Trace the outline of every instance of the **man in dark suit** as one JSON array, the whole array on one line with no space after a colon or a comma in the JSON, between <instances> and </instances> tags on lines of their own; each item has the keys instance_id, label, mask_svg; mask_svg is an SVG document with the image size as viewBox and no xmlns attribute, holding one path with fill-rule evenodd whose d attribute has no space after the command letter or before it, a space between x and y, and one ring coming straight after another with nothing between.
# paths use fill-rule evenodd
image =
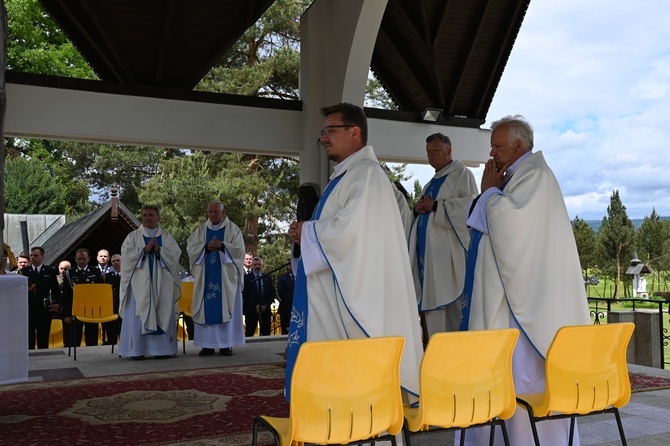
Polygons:
<instances>
[{"instance_id":1,"label":"man in dark suit","mask_svg":"<svg viewBox=\"0 0 670 446\"><path fill-rule=\"evenodd\" d=\"M94 283L103 283L103 278L98 267L89 266L90 256L89 251L84 248L79 248L75 254L75 260L77 266L69 269L66 273L63 289L64 313L63 322L71 325L72 319L73 289L75 285L79 284ZM92 323L86 323L84 326L85 341L87 346L93 346L98 345L98 324ZM78 346L81 344L82 332L82 323L77 321L74 328L75 336L74 344ZM64 335L72 336L70 333Z\"/></svg>"},{"instance_id":2,"label":"man in dark suit","mask_svg":"<svg viewBox=\"0 0 670 446\"><path fill-rule=\"evenodd\" d=\"M278 312L280 319L282 334L288 334L291 314L295 279L290 262L289 263L287 272L278 278L277 291L280 298L280 304L279 302Z\"/></svg>"},{"instance_id":3,"label":"man in dark suit","mask_svg":"<svg viewBox=\"0 0 670 446\"><path fill-rule=\"evenodd\" d=\"M263 261L260 257L253 257L251 272L245 275L244 279L243 302L243 310L245 318L245 336L250 337L254 335L258 323L260 322L260 336L266 336L271 334L271 320L272 318L270 305L275 298L275 291L272 277L262 275Z\"/></svg>"},{"instance_id":4,"label":"man in dark suit","mask_svg":"<svg viewBox=\"0 0 670 446\"><path fill-rule=\"evenodd\" d=\"M114 254L111 258L111 270L104 274L103 277L104 282L112 285L113 303L114 313L118 314L119 308L119 289L121 277L121 254ZM120 319L102 324L103 345L109 345L116 344L120 330L121 319ZM98 260L100 260L100 252L98 255Z\"/></svg>"},{"instance_id":5,"label":"man in dark suit","mask_svg":"<svg viewBox=\"0 0 670 446\"><path fill-rule=\"evenodd\" d=\"M51 322L54 314L61 311L63 300L58 283L56 269L48 265L43 265L44 251L42 247L32 247L30 254L31 265L23 267L18 273L28 278L29 292L29 303L28 307L29 319L28 348L34 350L36 344L38 349L44 349L49 347L49 341Z\"/></svg>"}]
</instances>

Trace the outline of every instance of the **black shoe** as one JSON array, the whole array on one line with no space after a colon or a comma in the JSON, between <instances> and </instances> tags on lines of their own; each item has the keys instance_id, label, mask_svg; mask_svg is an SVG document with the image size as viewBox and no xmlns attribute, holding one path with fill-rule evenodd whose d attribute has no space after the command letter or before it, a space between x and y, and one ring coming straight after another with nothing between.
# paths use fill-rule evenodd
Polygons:
<instances>
[{"instance_id":1,"label":"black shoe","mask_svg":"<svg viewBox=\"0 0 670 446\"><path fill-rule=\"evenodd\" d=\"M153 357L156 359L167 359L171 356L169 355L157 355Z\"/></svg>"},{"instance_id":2,"label":"black shoe","mask_svg":"<svg viewBox=\"0 0 670 446\"><path fill-rule=\"evenodd\" d=\"M202 348L200 352L199 351L199 356L209 356L214 354L215 352L215 350L211 348Z\"/></svg>"},{"instance_id":3,"label":"black shoe","mask_svg":"<svg viewBox=\"0 0 670 446\"><path fill-rule=\"evenodd\" d=\"M223 356L231 356L233 355L232 348L223 348L219 350L219 354Z\"/></svg>"},{"instance_id":4,"label":"black shoe","mask_svg":"<svg viewBox=\"0 0 670 446\"><path fill-rule=\"evenodd\" d=\"M145 356L143 355L139 356L132 356L131 359L136 360L144 360L145 358Z\"/></svg>"}]
</instances>

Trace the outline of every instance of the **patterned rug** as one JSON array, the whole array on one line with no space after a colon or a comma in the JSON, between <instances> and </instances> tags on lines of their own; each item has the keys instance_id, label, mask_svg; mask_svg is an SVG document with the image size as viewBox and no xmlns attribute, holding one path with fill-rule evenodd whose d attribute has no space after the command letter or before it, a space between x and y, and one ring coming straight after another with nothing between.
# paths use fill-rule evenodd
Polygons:
<instances>
[{"instance_id":1,"label":"patterned rug","mask_svg":"<svg viewBox=\"0 0 670 446\"><path fill-rule=\"evenodd\" d=\"M629 373L632 392L641 392L646 391L667 389L670 388L670 378L652 376L639 373Z\"/></svg>"},{"instance_id":2,"label":"patterned rug","mask_svg":"<svg viewBox=\"0 0 670 446\"><path fill-rule=\"evenodd\" d=\"M0 443L16 445L62 445L85 444L114 445L222 445L241 446L250 444L253 419L258 414L288 417L288 405L283 396L284 368L277 364L271 364L105 377L20 384L0 387ZM272 443L272 436L266 431L262 431L261 444Z\"/></svg>"},{"instance_id":3,"label":"patterned rug","mask_svg":"<svg viewBox=\"0 0 670 446\"><path fill-rule=\"evenodd\" d=\"M283 397L284 369L280 364L267 364L181 371L29 383L4 386L0 387L0 443L16 445L65 445L82 444L155 446L160 445L212 445L245 446L250 444L253 419L260 414L287 417L289 406ZM662 378L630 372L632 390L636 392L670 388L670 378ZM263 429L260 444L272 444L271 435Z\"/></svg>"}]
</instances>

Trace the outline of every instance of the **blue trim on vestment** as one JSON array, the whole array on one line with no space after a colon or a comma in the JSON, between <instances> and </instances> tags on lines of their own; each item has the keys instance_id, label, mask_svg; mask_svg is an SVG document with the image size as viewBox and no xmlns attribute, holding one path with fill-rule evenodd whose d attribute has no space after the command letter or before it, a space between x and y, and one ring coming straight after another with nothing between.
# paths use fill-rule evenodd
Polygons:
<instances>
[{"instance_id":1,"label":"blue trim on vestment","mask_svg":"<svg viewBox=\"0 0 670 446\"><path fill-rule=\"evenodd\" d=\"M423 292L424 272L426 245L428 224L433 212L427 212L429 213L420 214L417 218L417 232L416 247L418 274L422 291L418 305L419 311L422 311ZM432 199L436 199L440 189L448 175L431 179L426 188L423 195Z\"/></svg>"},{"instance_id":2,"label":"blue trim on vestment","mask_svg":"<svg viewBox=\"0 0 670 446\"><path fill-rule=\"evenodd\" d=\"M308 299L307 286L307 280L302 259L301 257L298 264L298 270L295 275L295 284L292 309L291 314L291 320L289 326L285 382L285 399L290 402L291 377L300 346L307 341ZM330 181L319 200L312 216L311 221L318 220L328 197L337 185L346 172Z\"/></svg>"},{"instance_id":3,"label":"blue trim on vestment","mask_svg":"<svg viewBox=\"0 0 670 446\"><path fill-rule=\"evenodd\" d=\"M220 250L207 252L204 259L205 276L204 274L205 281L202 299L206 325L223 324L223 291L221 286L222 282L222 264ZM217 230L206 228L206 243L210 242L215 238L223 242L225 234L225 227L222 227Z\"/></svg>"}]
</instances>

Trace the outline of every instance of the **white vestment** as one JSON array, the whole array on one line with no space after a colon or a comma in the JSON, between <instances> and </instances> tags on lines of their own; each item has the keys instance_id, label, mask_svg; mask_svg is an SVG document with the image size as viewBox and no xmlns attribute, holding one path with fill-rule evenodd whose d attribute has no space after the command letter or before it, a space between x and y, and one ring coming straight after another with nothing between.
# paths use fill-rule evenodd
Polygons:
<instances>
[{"instance_id":1,"label":"white vestment","mask_svg":"<svg viewBox=\"0 0 670 446\"><path fill-rule=\"evenodd\" d=\"M141 227L130 233L124 241L121 250L123 260L121 274L119 314L123 319L119 350L119 356L164 355L176 354L177 348L176 325L175 317L176 309L175 303L180 297L179 259L181 251L174 239L169 233L158 228L155 237L161 237L160 258L154 258L151 268L149 259L144 252L146 244L144 237L151 237L145 227Z\"/></svg>"},{"instance_id":2,"label":"white vestment","mask_svg":"<svg viewBox=\"0 0 670 446\"><path fill-rule=\"evenodd\" d=\"M439 309L453 314L447 318L442 314L443 323L432 327L430 322L428 329L429 334L441 331L458 331L461 311L459 298L462 294L465 279L467 250L470 242L470 236L466 226L467 213L471 202L477 194L477 186L473 173L460 161L455 160L434 174L433 181L446 177L437 194L430 197L438 202L437 210L429 214L426 228L425 252L423 266L423 286L419 274L419 256L417 250L417 242L419 227L419 215L415 219L411 228L408 245L416 294L419 310L433 313ZM426 194L427 184L421 193ZM447 324L447 319L453 323Z\"/></svg>"},{"instance_id":3,"label":"white vestment","mask_svg":"<svg viewBox=\"0 0 670 446\"><path fill-rule=\"evenodd\" d=\"M227 348L241 345L245 343L242 308L243 266L245 251L245 246L243 236L238 226L225 217L219 225L213 226L209 219L188 237L187 248L191 266L191 273L195 279L192 306L192 317L194 324L194 345L207 348ZM204 262L206 258L207 229L216 230L224 228L223 249L218 252L221 263L221 280L220 287L222 299L222 324L205 324L205 298L206 270Z\"/></svg>"},{"instance_id":4,"label":"white vestment","mask_svg":"<svg viewBox=\"0 0 670 446\"><path fill-rule=\"evenodd\" d=\"M493 194L485 203L477 202L476 206L484 206L489 232L483 234L478 246L469 314L469 330L517 327L522 332L514 354L513 367L517 394L544 392L544 357L557 330L562 326L590 324L590 318L578 254L571 224L559 186L553 173L546 163L540 151L522 160L505 186L502 194ZM511 444L533 444L527 413L522 409L518 409L508 423ZM557 445L567 444L568 420L554 420L539 423L542 444ZM489 444L486 437L466 444ZM580 444L576 433L575 444ZM471 441L469 432L465 438Z\"/></svg>"},{"instance_id":5,"label":"white vestment","mask_svg":"<svg viewBox=\"0 0 670 446\"><path fill-rule=\"evenodd\" d=\"M301 249L307 282L308 308L307 341L401 335L406 339L401 368L401 384L408 391L418 395L419 366L423 351L417 310L403 228L393 190L386 174L379 165L371 146L366 146L337 165L331 179L342 176L324 203L318 202L322 209L318 220L304 223L302 231Z\"/></svg>"}]
</instances>

